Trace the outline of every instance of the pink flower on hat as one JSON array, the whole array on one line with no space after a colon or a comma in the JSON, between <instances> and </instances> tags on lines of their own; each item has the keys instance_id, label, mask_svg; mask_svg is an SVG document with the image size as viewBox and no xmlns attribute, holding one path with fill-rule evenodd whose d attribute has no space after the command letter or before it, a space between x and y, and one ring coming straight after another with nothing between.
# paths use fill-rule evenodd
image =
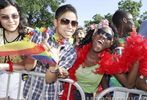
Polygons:
<instances>
[{"instance_id":1,"label":"pink flower on hat","mask_svg":"<svg viewBox=\"0 0 147 100\"><path fill-rule=\"evenodd\" d=\"M98 29L105 27L109 27L109 21L106 19L105 19L101 20L101 21L98 25Z\"/></svg>"}]
</instances>

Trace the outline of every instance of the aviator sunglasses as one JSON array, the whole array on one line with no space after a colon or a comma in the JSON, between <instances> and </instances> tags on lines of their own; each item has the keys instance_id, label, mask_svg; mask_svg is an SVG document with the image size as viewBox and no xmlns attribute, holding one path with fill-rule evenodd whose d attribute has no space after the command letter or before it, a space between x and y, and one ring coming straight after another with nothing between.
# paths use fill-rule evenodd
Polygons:
<instances>
[{"instance_id":1,"label":"aviator sunglasses","mask_svg":"<svg viewBox=\"0 0 147 100\"><path fill-rule=\"evenodd\" d=\"M110 34L101 29L98 29L97 33L96 31L96 34L101 35L106 39L111 41L113 38L114 37Z\"/></svg>"},{"instance_id":2,"label":"aviator sunglasses","mask_svg":"<svg viewBox=\"0 0 147 100\"><path fill-rule=\"evenodd\" d=\"M74 27L78 26L78 22L77 21L73 21L65 18L62 18L60 21L60 22L62 25L66 25L71 24L72 27Z\"/></svg>"},{"instance_id":3,"label":"aviator sunglasses","mask_svg":"<svg viewBox=\"0 0 147 100\"><path fill-rule=\"evenodd\" d=\"M10 18L14 19L18 19L19 17L19 15L17 14L13 14L11 15L0 15L0 18L3 20L9 20Z\"/></svg>"}]
</instances>

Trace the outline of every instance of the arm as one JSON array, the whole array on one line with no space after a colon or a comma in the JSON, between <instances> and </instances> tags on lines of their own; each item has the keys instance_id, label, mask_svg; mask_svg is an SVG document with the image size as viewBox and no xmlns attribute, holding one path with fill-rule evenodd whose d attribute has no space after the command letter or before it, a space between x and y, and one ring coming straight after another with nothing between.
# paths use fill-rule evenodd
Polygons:
<instances>
[{"instance_id":1,"label":"arm","mask_svg":"<svg viewBox=\"0 0 147 100\"><path fill-rule=\"evenodd\" d=\"M13 67L10 69L17 70L29 70L33 69L36 63L36 61L35 60L31 58L25 57L22 62L17 63L13 63L13 61L11 66L9 65L11 64L7 63L0 63L0 70L9 70L10 68L11 67Z\"/></svg>"},{"instance_id":2,"label":"arm","mask_svg":"<svg viewBox=\"0 0 147 100\"><path fill-rule=\"evenodd\" d=\"M35 60L29 57L25 57L24 62L23 60L23 65L25 70L32 70L35 66L37 62L37 60Z\"/></svg>"},{"instance_id":3,"label":"arm","mask_svg":"<svg viewBox=\"0 0 147 100\"><path fill-rule=\"evenodd\" d=\"M35 66L37 61L28 56L23 56L22 60L24 61L18 63L14 63L14 70L32 70Z\"/></svg>"},{"instance_id":4,"label":"arm","mask_svg":"<svg viewBox=\"0 0 147 100\"><path fill-rule=\"evenodd\" d=\"M145 77L142 79L138 74L136 82L136 87L139 89L143 90L147 92L147 77Z\"/></svg>"},{"instance_id":5,"label":"arm","mask_svg":"<svg viewBox=\"0 0 147 100\"><path fill-rule=\"evenodd\" d=\"M74 49L72 48L67 48L68 46L64 47L60 52L63 53L59 56L61 57L59 62L58 65L54 66L50 66L46 73L46 77L45 78L47 83L50 83L56 81L56 80L58 77L63 78L65 78L69 75L67 70L72 66L75 61L76 57L76 54ZM58 70L57 72L55 71Z\"/></svg>"},{"instance_id":6,"label":"arm","mask_svg":"<svg viewBox=\"0 0 147 100\"><path fill-rule=\"evenodd\" d=\"M58 72L59 74L57 67L55 66L50 66L47 70L45 76L46 83L48 83L48 84L56 81L58 77Z\"/></svg>"},{"instance_id":7,"label":"arm","mask_svg":"<svg viewBox=\"0 0 147 100\"><path fill-rule=\"evenodd\" d=\"M129 69L131 70L127 73L123 73L117 74L114 75L122 85L128 88L133 88L135 85L135 83L137 76L139 66L139 62L137 62L139 61L135 62L132 68L133 69Z\"/></svg>"},{"instance_id":8,"label":"arm","mask_svg":"<svg viewBox=\"0 0 147 100\"><path fill-rule=\"evenodd\" d=\"M111 78L107 75L104 75L102 79L100 84L101 84L103 89L109 88L109 78Z\"/></svg>"},{"instance_id":9,"label":"arm","mask_svg":"<svg viewBox=\"0 0 147 100\"><path fill-rule=\"evenodd\" d=\"M106 75L104 75L102 79L100 84L101 84L103 90L109 88L109 84L110 76ZM108 100L112 99L111 98L111 94L109 93L105 95L105 99Z\"/></svg>"}]
</instances>

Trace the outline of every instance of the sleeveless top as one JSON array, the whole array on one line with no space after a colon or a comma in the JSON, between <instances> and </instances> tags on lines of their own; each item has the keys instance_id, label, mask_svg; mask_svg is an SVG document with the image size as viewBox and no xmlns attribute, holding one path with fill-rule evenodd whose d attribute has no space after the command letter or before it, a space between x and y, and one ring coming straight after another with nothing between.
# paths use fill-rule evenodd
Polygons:
<instances>
[{"instance_id":1,"label":"sleeveless top","mask_svg":"<svg viewBox=\"0 0 147 100\"><path fill-rule=\"evenodd\" d=\"M81 64L78 69L76 71L75 75L77 79L77 81L84 91L86 93L95 93L98 87L98 86L100 83L103 76L102 74L96 74L91 71L93 71L100 66L97 64L96 65L89 67L85 67L83 68Z\"/></svg>"}]
</instances>

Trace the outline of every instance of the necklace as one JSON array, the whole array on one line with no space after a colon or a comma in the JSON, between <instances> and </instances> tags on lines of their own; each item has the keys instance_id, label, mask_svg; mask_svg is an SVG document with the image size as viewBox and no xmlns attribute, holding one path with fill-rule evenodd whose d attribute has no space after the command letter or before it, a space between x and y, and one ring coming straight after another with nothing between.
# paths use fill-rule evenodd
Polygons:
<instances>
[{"instance_id":1,"label":"necklace","mask_svg":"<svg viewBox=\"0 0 147 100\"><path fill-rule=\"evenodd\" d=\"M21 36L19 34L15 39L10 42L8 41L5 35L5 31L3 31L3 38L4 44L9 43L16 41L18 41L19 37ZM10 56L5 56L4 60L4 64L5 63L9 61L11 61L11 60Z\"/></svg>"},{"instance_id":2,"label":"necklace","mask_svg":"<svg viewBox=\"0 0 147 100\"><path fill-rule=\"evenodd\" d=\"M18 41L18 40L20 36L19 34L15 39L10 42L8 41L5 35L5 31L3 31L3 34L4 44L9 43L16 41Z\"/></svg>"}]
</instances>

